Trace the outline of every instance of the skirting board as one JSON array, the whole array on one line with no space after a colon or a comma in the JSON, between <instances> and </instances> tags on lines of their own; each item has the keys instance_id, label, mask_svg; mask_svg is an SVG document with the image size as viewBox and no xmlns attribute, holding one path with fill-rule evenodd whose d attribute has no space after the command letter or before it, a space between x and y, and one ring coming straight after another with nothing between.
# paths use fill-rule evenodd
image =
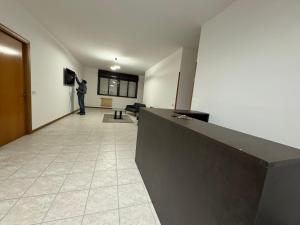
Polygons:
<instances>
[{"instance_id":1,"label":"skirting board","mask_svg":"<svg viewBox=\"0 0 300 225\"><path fill-rule=\"evenodd\" d=\"M113 109L111 108L107 107L103 107L99 106L101 107L97 106L99 107L91 106L87 106L84 108L93 108L106 109Z\"/></svg>"},{"instance_id":2,"label":"skirting board","mask_svg":"<svg viewBox=\"0 0 300 225\"><path fill-rule=\"evenodd\" d=\"M58 118L43 125L37 128L32 130L30 133L31 134L50 125L64 118L73 114L78 111L80 110L78 109L76 110L74 110L74 111L63 116Z\"/></svg>"}]
</instances>

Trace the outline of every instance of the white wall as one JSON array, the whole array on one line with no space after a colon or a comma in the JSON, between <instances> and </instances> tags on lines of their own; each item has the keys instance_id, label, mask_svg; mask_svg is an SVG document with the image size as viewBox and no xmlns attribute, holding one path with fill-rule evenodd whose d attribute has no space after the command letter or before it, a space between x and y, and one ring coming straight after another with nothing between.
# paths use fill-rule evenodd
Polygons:
<instances>
[{"instance_id":1,"label":"white wall","mask_svg":"<svg viewBox=\"0 0 300 225\"><path fill-rule=\"evenodd\" d=\"M0 22L25 38L30 41L31 66L32 98L32 127L34 129L60 117L72 111L72 103L74 95L73 96L72 88L63 86L63 68L67 67L75 71L80 75L81 73L81 65L46 31L21 5L14 0L0 0ZM75 105L77 109L77 100Z\"/></svg>"},{"instance_id":2,"label":"white wall","mask_svg":"<svg viewBox=\"0 0 300 225\"><path fill-rule=\"evenodd\" d=\"M95 107L100 107L101 101L101 97L105 97L112 98L113 100L113 107L118 108L125 108L127 104L128 105L131 105L137 102L141 103L143 98L144 78L144 76L139 76L138 90L137 97L138 98L130 98L106 96L97 95L98 72L98 68L94 68L86 67L88 68L84 68L84 78L87 82L87 86L88 90L85 98L85 102L86 106Z\"/></svg>"},{"instance_id":3,"label":"white wall","mask_svg":"<svg viewBox=\"0 0 300 225\"><path fill-rule=\"evenodd\" d=\"M178 94L177 98L176 109L183 109L188 110L192 107L191 106L193 91L194 81L197 63L197 50L188 48L183 48L182 58L180 70L180 77L178 87Z\"/></svg>"},{"instance_id":4,"label":"white wall","mask_svg":"<svg viewBox=\"0 0 300 225\"><path fill-rule=\"evenodd\" d=\"M178 80L180 70L182 55L182 48L152 67L146 71L145 76L144 96L143 101L148 107L167 108L174 109L175 105Z\"/></svg>"},{"instance_id":5,"label":"white wall","mask_svg":"<svg viewBox=\"0 0 300 225\"><path fill-rule=\"evenodd\" d=\"M211 122L237 130L296 147L300 148L300 52L300 0L237 0L222 13L203 26L198 54L198 64L192 105L193 109L211 113Z\"/></svg>"}]
</instances>

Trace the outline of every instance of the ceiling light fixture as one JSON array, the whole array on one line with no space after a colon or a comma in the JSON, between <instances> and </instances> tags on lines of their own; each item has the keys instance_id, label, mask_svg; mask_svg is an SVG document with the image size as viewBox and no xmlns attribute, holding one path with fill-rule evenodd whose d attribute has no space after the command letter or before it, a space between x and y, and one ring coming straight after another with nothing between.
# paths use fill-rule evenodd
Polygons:
<instances>
[{"instance_id":1,"label":"ceiling light fixture","mask_svg":"<svg viewBox=\"0 0 300 225\"><path fill-rule=\"evenodd\" d=\"M111 70L115 71L120 69L122 68L118 65L116 64L110 67L111 69ZM115 58L115 62L117 63L117 58Z\"/></svg>"},{"instance_id":2,"label":"ceiling light fixture","mask_svg":"<svg viewBox=\"0 0 300 225\"><path fill-rule=\"evenodd\" d=\"M110 67L111 69L111 70L115 71L120 69L122 68L118 65L114 65Z\"/></svg>"}]
</instances>

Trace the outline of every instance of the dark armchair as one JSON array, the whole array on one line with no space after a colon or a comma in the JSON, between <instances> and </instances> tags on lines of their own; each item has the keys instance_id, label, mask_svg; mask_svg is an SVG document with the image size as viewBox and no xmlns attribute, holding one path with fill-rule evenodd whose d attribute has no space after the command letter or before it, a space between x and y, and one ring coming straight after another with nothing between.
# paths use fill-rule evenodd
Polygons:
<instances>
[{"instance_id":1,"label":"dark armchair","mask_svg":"<svg viewBox=\"0 0 300 225\"><path fill-rule=\"evenodd\" d=\"M139 109L142 107L146 107L146 105L144 104L139 103L135 103L132 105L127 105L125 109L125 111L128 111L134 113L136 116L139 112Z\"/></svg>"}]
</instances>

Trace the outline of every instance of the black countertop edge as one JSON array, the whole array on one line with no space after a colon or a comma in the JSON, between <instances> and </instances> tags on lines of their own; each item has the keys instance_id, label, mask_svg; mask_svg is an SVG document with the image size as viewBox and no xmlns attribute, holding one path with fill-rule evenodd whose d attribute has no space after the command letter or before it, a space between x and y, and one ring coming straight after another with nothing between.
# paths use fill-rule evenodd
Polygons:
<instances>
[{"instance_id":1,"label":"black countertop edge","mask_svg":"<svg viewBox=\"0 0 300 225\"><path fill-rule=\"evenodd\" d=\"M241 151L261 161L267 167L272 167L284 165L286 162L290 162L294 160L300 160L300 149L295 148L271 141L251 135L243 133L230 129L216 125L211 123L207 123L202 121L191 118L189 120L183 119L179 119L172 116L174 114L174 110L169 109L147 108L143 108L140 110L144 110L169 121L171 121L180 126L198 133L220 143L231 147L236 149L237 151Z\"/></svg>"}]
</instances>

